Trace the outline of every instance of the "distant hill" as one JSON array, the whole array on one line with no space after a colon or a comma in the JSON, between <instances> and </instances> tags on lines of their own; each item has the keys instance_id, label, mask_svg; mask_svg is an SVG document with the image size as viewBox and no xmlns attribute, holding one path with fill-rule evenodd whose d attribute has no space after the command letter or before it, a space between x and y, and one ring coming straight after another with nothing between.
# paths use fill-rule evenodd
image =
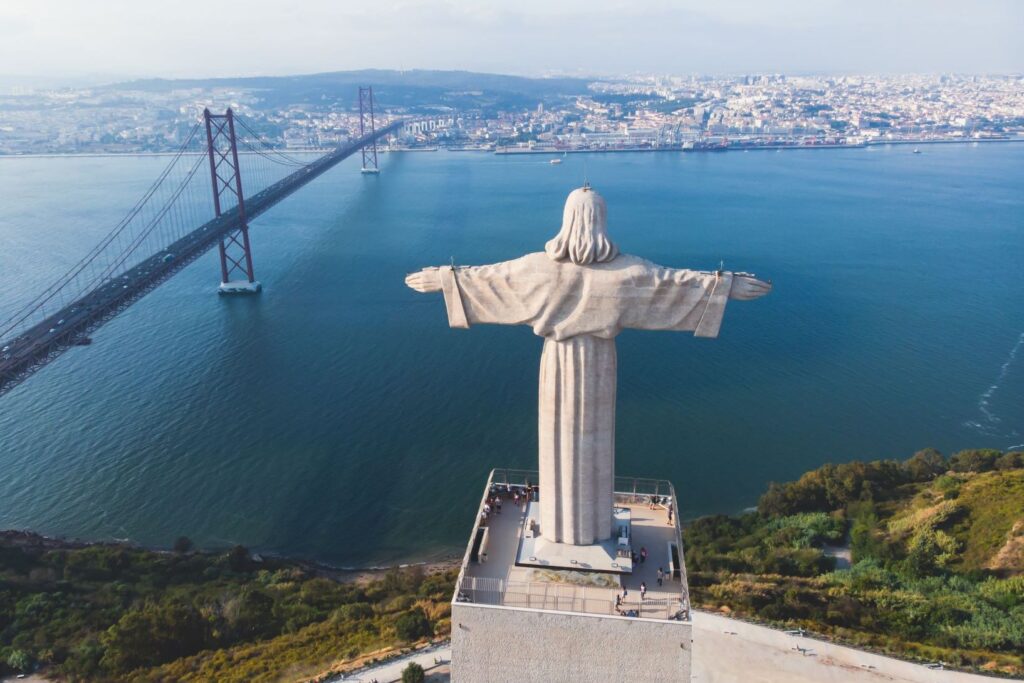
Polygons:
<instances>
[{"instance_id":1,"label":"distant hill","mask_svg":"<svg viewBox=\"0 0 1024 683\"><path fill-rule=\"evenodd\" d=\"M113 84L112 89L158 92L195 88L234 88L257 91L262 104L269 108L298 104L316 107L331 106L353 107L358 105L358 86L372 84L376 101L384 108L405 108L415 111L453 107L461 109L479 108L490 111L505 108L533 107L540 103L553 103L588 92L588 80L575 78L537 78L458 71L413 70L405 71L371 69L367 70L333 72L304 75L199 79L146 79Z\"/></svg>"}]
</instances>

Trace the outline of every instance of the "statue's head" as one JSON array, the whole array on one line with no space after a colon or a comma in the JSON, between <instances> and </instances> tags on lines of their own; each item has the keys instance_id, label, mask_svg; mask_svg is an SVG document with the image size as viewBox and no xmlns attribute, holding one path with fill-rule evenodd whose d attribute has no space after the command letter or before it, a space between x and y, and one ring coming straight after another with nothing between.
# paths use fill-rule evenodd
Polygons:
<instances>
[{"instance_id":1,"label":"statue's head","mask_svg":"<svg viewBox=\"0 0 1024 683\"><path fill-rule=\"evenodd\" d=\"M618 247L607 237L606 222L606 205L602 197L588 185L569 193L564 210L562 227L557 236L546 244L545 251L553 259L557 261L568 260L577 265L607 262L612 260L618 255Z\"/></svg>"}]
</instances>

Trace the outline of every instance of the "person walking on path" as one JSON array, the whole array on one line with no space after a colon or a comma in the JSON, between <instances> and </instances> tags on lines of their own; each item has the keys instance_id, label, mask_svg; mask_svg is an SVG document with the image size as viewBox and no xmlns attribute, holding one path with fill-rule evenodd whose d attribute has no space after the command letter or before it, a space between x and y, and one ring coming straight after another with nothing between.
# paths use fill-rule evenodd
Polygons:
<instances>
[{"instance_id":1,"label":"person walking on path","mask_svg":"<svg viewBox=\"0 0 1024 683\"><path fill-rule=\"evenodd\" d=\"M642 582L640 586L640 590L641 600L643 601L645 598L646 593L647 589L646 584L645 582Z\"/></svg>"},{"instance_id":2,"label":"person walking on path","mask_svg":"<svg viewBox=\"0 0 1024 683\"><path fill-rule=\"evenodd\" d=\"M671 524L673 520L673 504L671 501L668 506L668 523Z\"/></svg>"},{"instance_id":3,"label":"person walking on path","mask_svg":"<svg viewBox=\"0 0 1024 683\"><path fill-rule=\"evenodd\" d=\"M648 553L646 547L642 547L640 553L640 560L641 564L645 563Z\"/></svg>"},{"instance_id":4,"label":"person walking on path","mask_svg":"<svg viewBox=\"0 0 1024 683\"><path fill-rule=\"evenodd\" d=\"M660 566L657 571L657 579L658 585L659 587L663 585L663 582L664 574L663 570Z\"/></svg>"}]
</instances>

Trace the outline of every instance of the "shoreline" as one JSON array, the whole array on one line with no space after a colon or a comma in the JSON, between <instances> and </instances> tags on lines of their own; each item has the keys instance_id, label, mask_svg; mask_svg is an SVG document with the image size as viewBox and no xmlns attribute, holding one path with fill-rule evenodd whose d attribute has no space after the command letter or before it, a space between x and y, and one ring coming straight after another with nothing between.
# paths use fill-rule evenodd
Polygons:
<instances>
[{"instance_id":1,"label":"shoreline","mask_svg":"<svg viewBox=\"0 0 1024 683\"><path fill-rule=\"evenodd\" d=\"M913 140L868 141L852 144L842 144L836 143L803 145L799 144L731 145L723 147L692 148L688 149L675 146L654 148L649 147L593 149L526 149L512 148L496 149L492 153L498 156L583 154L630 153L641 152L681 153L685 154L783 150L862 149L895 145L905 146L910 145L941 145L983 143L1007 143L1024 142L1024 137L1009 137L1005 138Z\"/></svg>"},{"instance_id":2,"label":"shoreline","mask_svg":"<svg viewBox=\"0 0 1024 683\"><path fill-rule=\"evenodd\" d=\"M893 145L949 145L979 143L1024 143L1024 136L1000 138L867 141L855 144L825 144L803 145L794 144L740 145L717 148L685 149L676 146L655 148L643 147L596 149L482 149L437 147L423 148L388 149L378 148L378 154L438 152L491 154L499 156L627 153L653 152L670 153L711 153L751 151L840 149L861 149ZM154 152L128 151L124 152L85 152L0 154L0 161L7 159L141 157L154 157L175 156L176 152L166 151ZM289 154L321 155L334 151L335 147L300 149L285 148L280 150ZM185 155L199 155L205 152L192 152ZM252 152L240 152L241 156Z\"/></svg>"},{"instance_id":3,"label":"shoreline","mask_svg":"<svg viewBox=\"0 0 1024 683\"><path fill-rule=\"evenodd\" d=\"M386 565L338 566L326 562L271 552L259 552L247 547L251 557L258 557L296 566L307 570L319 576L343 582L363 583L380 577L392 571L420 567L429 573L443 572L460 566L462 557L453 553L445 553L442 559L431 559L415 560ZM72 550L96 547L117 547L166 555L176 555L175 551L167 548L143 545L129 541L107 540L88 540L50 536L28 530L2 529L0 533L0 541L19 547L41 548L45 550ZM221 549L195 548L187 553L209 556L220 555L231 548L227 547Z\"/></svg>"}]
</instances>

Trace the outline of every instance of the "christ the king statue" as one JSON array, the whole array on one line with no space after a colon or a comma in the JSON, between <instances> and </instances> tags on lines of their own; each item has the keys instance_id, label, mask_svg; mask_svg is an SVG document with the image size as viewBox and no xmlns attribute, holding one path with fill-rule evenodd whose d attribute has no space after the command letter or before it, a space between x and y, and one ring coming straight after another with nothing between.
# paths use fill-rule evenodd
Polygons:
<instances>
[{"instance_id":1,"label":"christ the king statue","mask_svg":"<svg viewBox=\"0 0 1024 683\"><path fill-rule=\"evenodd\" d=\"M419 292L443 292L450 327L463 328L482 323L528 325L544 339L539 382L539 496L541 537L552 542L589 546L612 536L616 385L616 337L623 328L696 332L697 337L717 337L727 299L750 300L766 295L772 286L745 273L707 272L666 268L635 256L621 254L606 233L606 202L588 186L573 191L566 201L561 230L542 251L497 264L472 267L429 267L407 276L406 285Z\"/></svg>"}]
</instances>

